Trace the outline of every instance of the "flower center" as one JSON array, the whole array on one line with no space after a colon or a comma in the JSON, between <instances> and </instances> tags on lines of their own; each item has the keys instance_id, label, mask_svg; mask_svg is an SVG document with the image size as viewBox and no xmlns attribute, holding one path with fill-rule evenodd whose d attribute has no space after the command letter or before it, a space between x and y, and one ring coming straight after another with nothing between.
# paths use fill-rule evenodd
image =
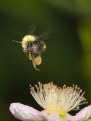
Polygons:
<instances>
[{"instance_id":1,"label":"flower center","mask_svg":"<svg viewBox=\"0 0 91 121\"><path fill-rule=\"evenodd\" d=\"M56 111L53 109L49 109L48 112L48 114L52 114L53 112L57 112L62 119L66 119L66 112L62 111L61 109L57 111Z\"/></svg>"}]
</instances>

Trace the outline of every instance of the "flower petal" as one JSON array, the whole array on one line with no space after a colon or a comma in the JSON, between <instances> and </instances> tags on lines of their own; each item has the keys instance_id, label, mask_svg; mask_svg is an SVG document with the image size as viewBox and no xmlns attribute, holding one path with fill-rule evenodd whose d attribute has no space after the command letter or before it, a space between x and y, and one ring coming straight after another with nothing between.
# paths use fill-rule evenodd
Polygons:
<instances>
[{"instance_id":1,"label":"flower petal","mask_svg":"<svg viewBox=\"0 0 91 121\"><path fill-rule=\"evenodd\" d=\"M53 114L48 114L47 111L43 110L45 111L40 112L46 117L47 121L63 121L60 116L59 116L57 112L51 113Z\"/></svg>"},{"instance_id":2,"label":"flower petal","mask_svg":"<svg viewBox=\"0 0 91 121\"><path fill-rule=\"evenodd\" d=\"M74 121L74 117L76 116L73 116L67 113L67 117L66 121Z\"/></svg>"},{"instance_id":3,"label":"flower petal","mask_svg":"<svg viewBox=\"0 0 91 121\"><path fill-rule=\"evenodd\" d=\"M91 118L91 105L88 106L83 109L78 113L77 113L75 117L75 121L83 121L88 119Z\"/></svg>"},{"instance_id":4,"label":"flower petal","mask_svg":"<svg viewBox=\"0 0 91 121\"><path fill-rule=\"evenodd\" d=\"M48 116L48 121L62 121L61 117L55 112L53 113L52 114Z\"/></svg>"},{"instance_id":5,"label":"flower petal","mask_svg":"<svg viewBox=\"0 0 91 121\"><path fill-rule=\"evenodd\" d=\"M10 104L10 105L9 109L14 116L15 117L20 120L25 121L41 121L45 120L45 117L41 114L42 113L33 108L27 105L24 105L20 103L14 103Z\"/></svg>"}]
</instances>

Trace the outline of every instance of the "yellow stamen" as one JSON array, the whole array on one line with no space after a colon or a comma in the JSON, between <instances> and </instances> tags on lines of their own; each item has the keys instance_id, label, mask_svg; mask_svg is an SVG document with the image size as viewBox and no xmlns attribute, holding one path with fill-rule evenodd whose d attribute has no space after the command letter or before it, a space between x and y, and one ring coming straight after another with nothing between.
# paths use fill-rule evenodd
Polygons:
<instances>
[{"instance_id":1,"label":"yellow stamen","mask_svg":"<svg viewBox=\"0 0 91 121\"><path fill-rule=\"evenodd\" d=\"M54 109L50 109L46 112L48 112L48 114L52 114L53 112L57 112L62 119L66 119L66 112L65 112L61 110L55 111Z\"/></svg>"},{"instance_id":2,"label":"yellow stamen","mask_svg":"<svg viewBox=\"0 0 91 121\"><path fill-rule=\"evenodd\" d=\"M61 110L59 110L58 113L61 118L66 119L66 112L65 112Z\"/></svg>"}]
</instances>

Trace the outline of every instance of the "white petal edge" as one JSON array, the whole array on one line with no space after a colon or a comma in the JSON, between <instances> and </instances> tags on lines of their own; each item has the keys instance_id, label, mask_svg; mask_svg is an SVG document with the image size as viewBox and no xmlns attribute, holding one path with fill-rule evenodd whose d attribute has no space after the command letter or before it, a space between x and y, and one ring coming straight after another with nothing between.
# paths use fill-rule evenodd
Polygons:
<instances>
[{"instance_id":1,"label":"white petal edge","mask_svg":"<svg viewBox=\"0 0 91 121\"><path fill-rule=\"evenodd\" d=\"M9 109L10 111L14 116L16 118L23 121L44 121L45 119L45 117L41 114L42 113L33 108L27 105L26 105L19 103L11 103Z\"/></svg>"},{"instance_id":2,"label":"white petal edge","mask_svg":"<svg viewBox=\"0 0 91 121\"><path fill-rule=\"evenodd\" d=\"M91 105L88 106L84 108L79 112L76 114L75 119L74 121L84 121L90 118L91 118Z\"/></svg>"}]
</instances>

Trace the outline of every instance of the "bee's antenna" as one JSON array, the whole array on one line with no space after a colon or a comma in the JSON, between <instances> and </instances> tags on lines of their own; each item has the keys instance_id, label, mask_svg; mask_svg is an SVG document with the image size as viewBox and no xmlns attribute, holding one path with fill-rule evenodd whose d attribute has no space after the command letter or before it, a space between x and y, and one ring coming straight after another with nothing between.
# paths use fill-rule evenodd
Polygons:
<instances>
[{"instance_id":1,"label":"bee's antenna","mask_svg":"<svg viewBox=\"0 0 91 121\"><path fill-rule=\"evenodd\" d=\"M17 43L21 43L21 42L14 40L10 40Z\"/></svg>"}]
</instances>

